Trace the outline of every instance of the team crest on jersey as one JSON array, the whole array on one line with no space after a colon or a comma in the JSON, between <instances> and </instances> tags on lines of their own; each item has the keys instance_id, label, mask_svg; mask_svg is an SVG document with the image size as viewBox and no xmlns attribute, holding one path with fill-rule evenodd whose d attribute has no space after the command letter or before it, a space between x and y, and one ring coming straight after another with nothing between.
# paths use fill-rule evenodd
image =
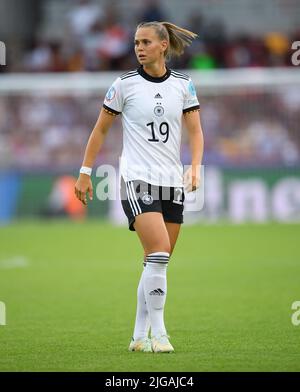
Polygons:
<instances>
[{"instance_id":1,"label":"team crest on jersey","mask_svg":"<svg viewBox=\"0 0 300 392\"><path fill-rule=\"evenodd\" d=\"M150 193L145 193L142 198L143 203L147 205L151 205L153 203L153 199L152 195L148 194Z\"/></svg>"},{"instance_id":2,"label":"team crest on jersey","mask_svg":"<svg viewBox=\"0 0 300 392\"><path fill-rule=\"evenodd\" d=\"M160 117L164 115L164 108L161 106L157 106L154 108L154 112L156 116Z\"/></svg>"},{"instance_id":3,"label":"team crest on jersey","mask_svg":"<svg viewBox=\"0 0 300 392\"><path fill-rule=\"evenodd\" d=\"M111 87L107 93L106 95L106 99L107 101L111 101L115 98L116 92L115 88L113 87Z\"/></svg>"}]
</instances>

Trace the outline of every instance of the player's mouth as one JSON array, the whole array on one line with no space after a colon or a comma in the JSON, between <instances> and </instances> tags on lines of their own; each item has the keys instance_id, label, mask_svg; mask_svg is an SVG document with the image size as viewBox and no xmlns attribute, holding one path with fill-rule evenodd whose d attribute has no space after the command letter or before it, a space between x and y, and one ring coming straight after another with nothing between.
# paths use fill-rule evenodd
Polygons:
<instances>
[{"instance_id":1,"label":"player's mouth","mask_svg":"<svg viewBox=\"0 0 300 392\"><path fill-rule=\"evenodd\" d=\"M139 55L138 58L139 56L139 60L145 60L146 58L146 56L144 55Z\"/></svg>"}]
</instances>

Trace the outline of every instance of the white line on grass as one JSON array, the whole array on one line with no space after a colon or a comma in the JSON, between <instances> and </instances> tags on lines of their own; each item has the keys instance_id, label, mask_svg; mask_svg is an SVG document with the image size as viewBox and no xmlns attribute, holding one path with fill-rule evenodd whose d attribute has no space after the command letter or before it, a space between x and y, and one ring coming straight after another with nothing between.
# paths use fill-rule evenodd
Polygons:
<instances>
[{"instance_id":1,"label":"white line on grass","mask_svg":"<svg viewBox=\"0 0 300 392\"><path fill-rule=\"evenodd\" d=\"M29 266L29 262L28 261L25 257L21 256L15 256L13 257L1 260L0 261L0 269L8 269L21 268L25 268Z\"/></svg>"}]
</instances>

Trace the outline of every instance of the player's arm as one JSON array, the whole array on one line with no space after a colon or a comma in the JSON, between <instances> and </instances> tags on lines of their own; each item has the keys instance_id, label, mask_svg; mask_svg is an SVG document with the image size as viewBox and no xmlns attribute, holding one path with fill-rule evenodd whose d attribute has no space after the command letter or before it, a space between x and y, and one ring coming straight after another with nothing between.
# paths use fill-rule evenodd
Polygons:
<instances>
[{"instance_id":1,"label":"player's arm","mask_svg":"<svg viewBox=\"0 0 300 392\"><path fill-rule=\"evenodd\" d=\"M107 112L102 107L99 117L95 126L89 138L86 148L84 158L82 165L86 167L92 168L99 152L103 144L107 134L116 116ZM93 197L93 188L91 178L88 174L80 174L77 181L75 185L75 193L78 199L85 205L87 205L87 200L86 195L88 192L91 201Z\"/></svg>"},{"instance_id":2,"label":"player's arm","mask_svg":"<svg viewBox=\"0 0 300 392\"><path fill-rule=\"evenodd\" d=\"M203 131L202 130L200 118L200 112L198 110L194 111L188 112L183 115L184 123L188 133L189 142L191 153L191 167L185 174L185 183L187 184L187 188L188 192L196 190L200 184L200 169L203 157L204 143Z\"/></svg>"}]
</instances>

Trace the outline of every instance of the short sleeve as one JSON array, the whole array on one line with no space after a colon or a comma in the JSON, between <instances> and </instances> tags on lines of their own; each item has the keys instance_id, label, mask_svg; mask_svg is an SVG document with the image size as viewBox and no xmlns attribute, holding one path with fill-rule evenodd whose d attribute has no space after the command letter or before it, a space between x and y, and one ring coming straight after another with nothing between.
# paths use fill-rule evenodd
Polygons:
<instances>
[{"instance_id":1,"label":"short sleeve","mask_svg":"<svg viewBox=\"0 0 300 392\"><path fill-rule=\"evenodd\" d=\"M200 109L200 105L197 97L196 90L193 83L191 79L185 84L186 88L183 108L183 113L187 113L191 111L195 111Z\"/></svg>"},{"instance_id":2,"label":"short sleeve","mask_svg":"<svg viewBox=\"0 0 300 392\"><path fill-rule=\"evenodd\" d=\"M110 88L107 93L104 100L103 107L108 112L113 115L120 115L123 109L123 97L121 87L121 79L119 78L115 80L115 81Z\"/></svg>"}]
</instances>

